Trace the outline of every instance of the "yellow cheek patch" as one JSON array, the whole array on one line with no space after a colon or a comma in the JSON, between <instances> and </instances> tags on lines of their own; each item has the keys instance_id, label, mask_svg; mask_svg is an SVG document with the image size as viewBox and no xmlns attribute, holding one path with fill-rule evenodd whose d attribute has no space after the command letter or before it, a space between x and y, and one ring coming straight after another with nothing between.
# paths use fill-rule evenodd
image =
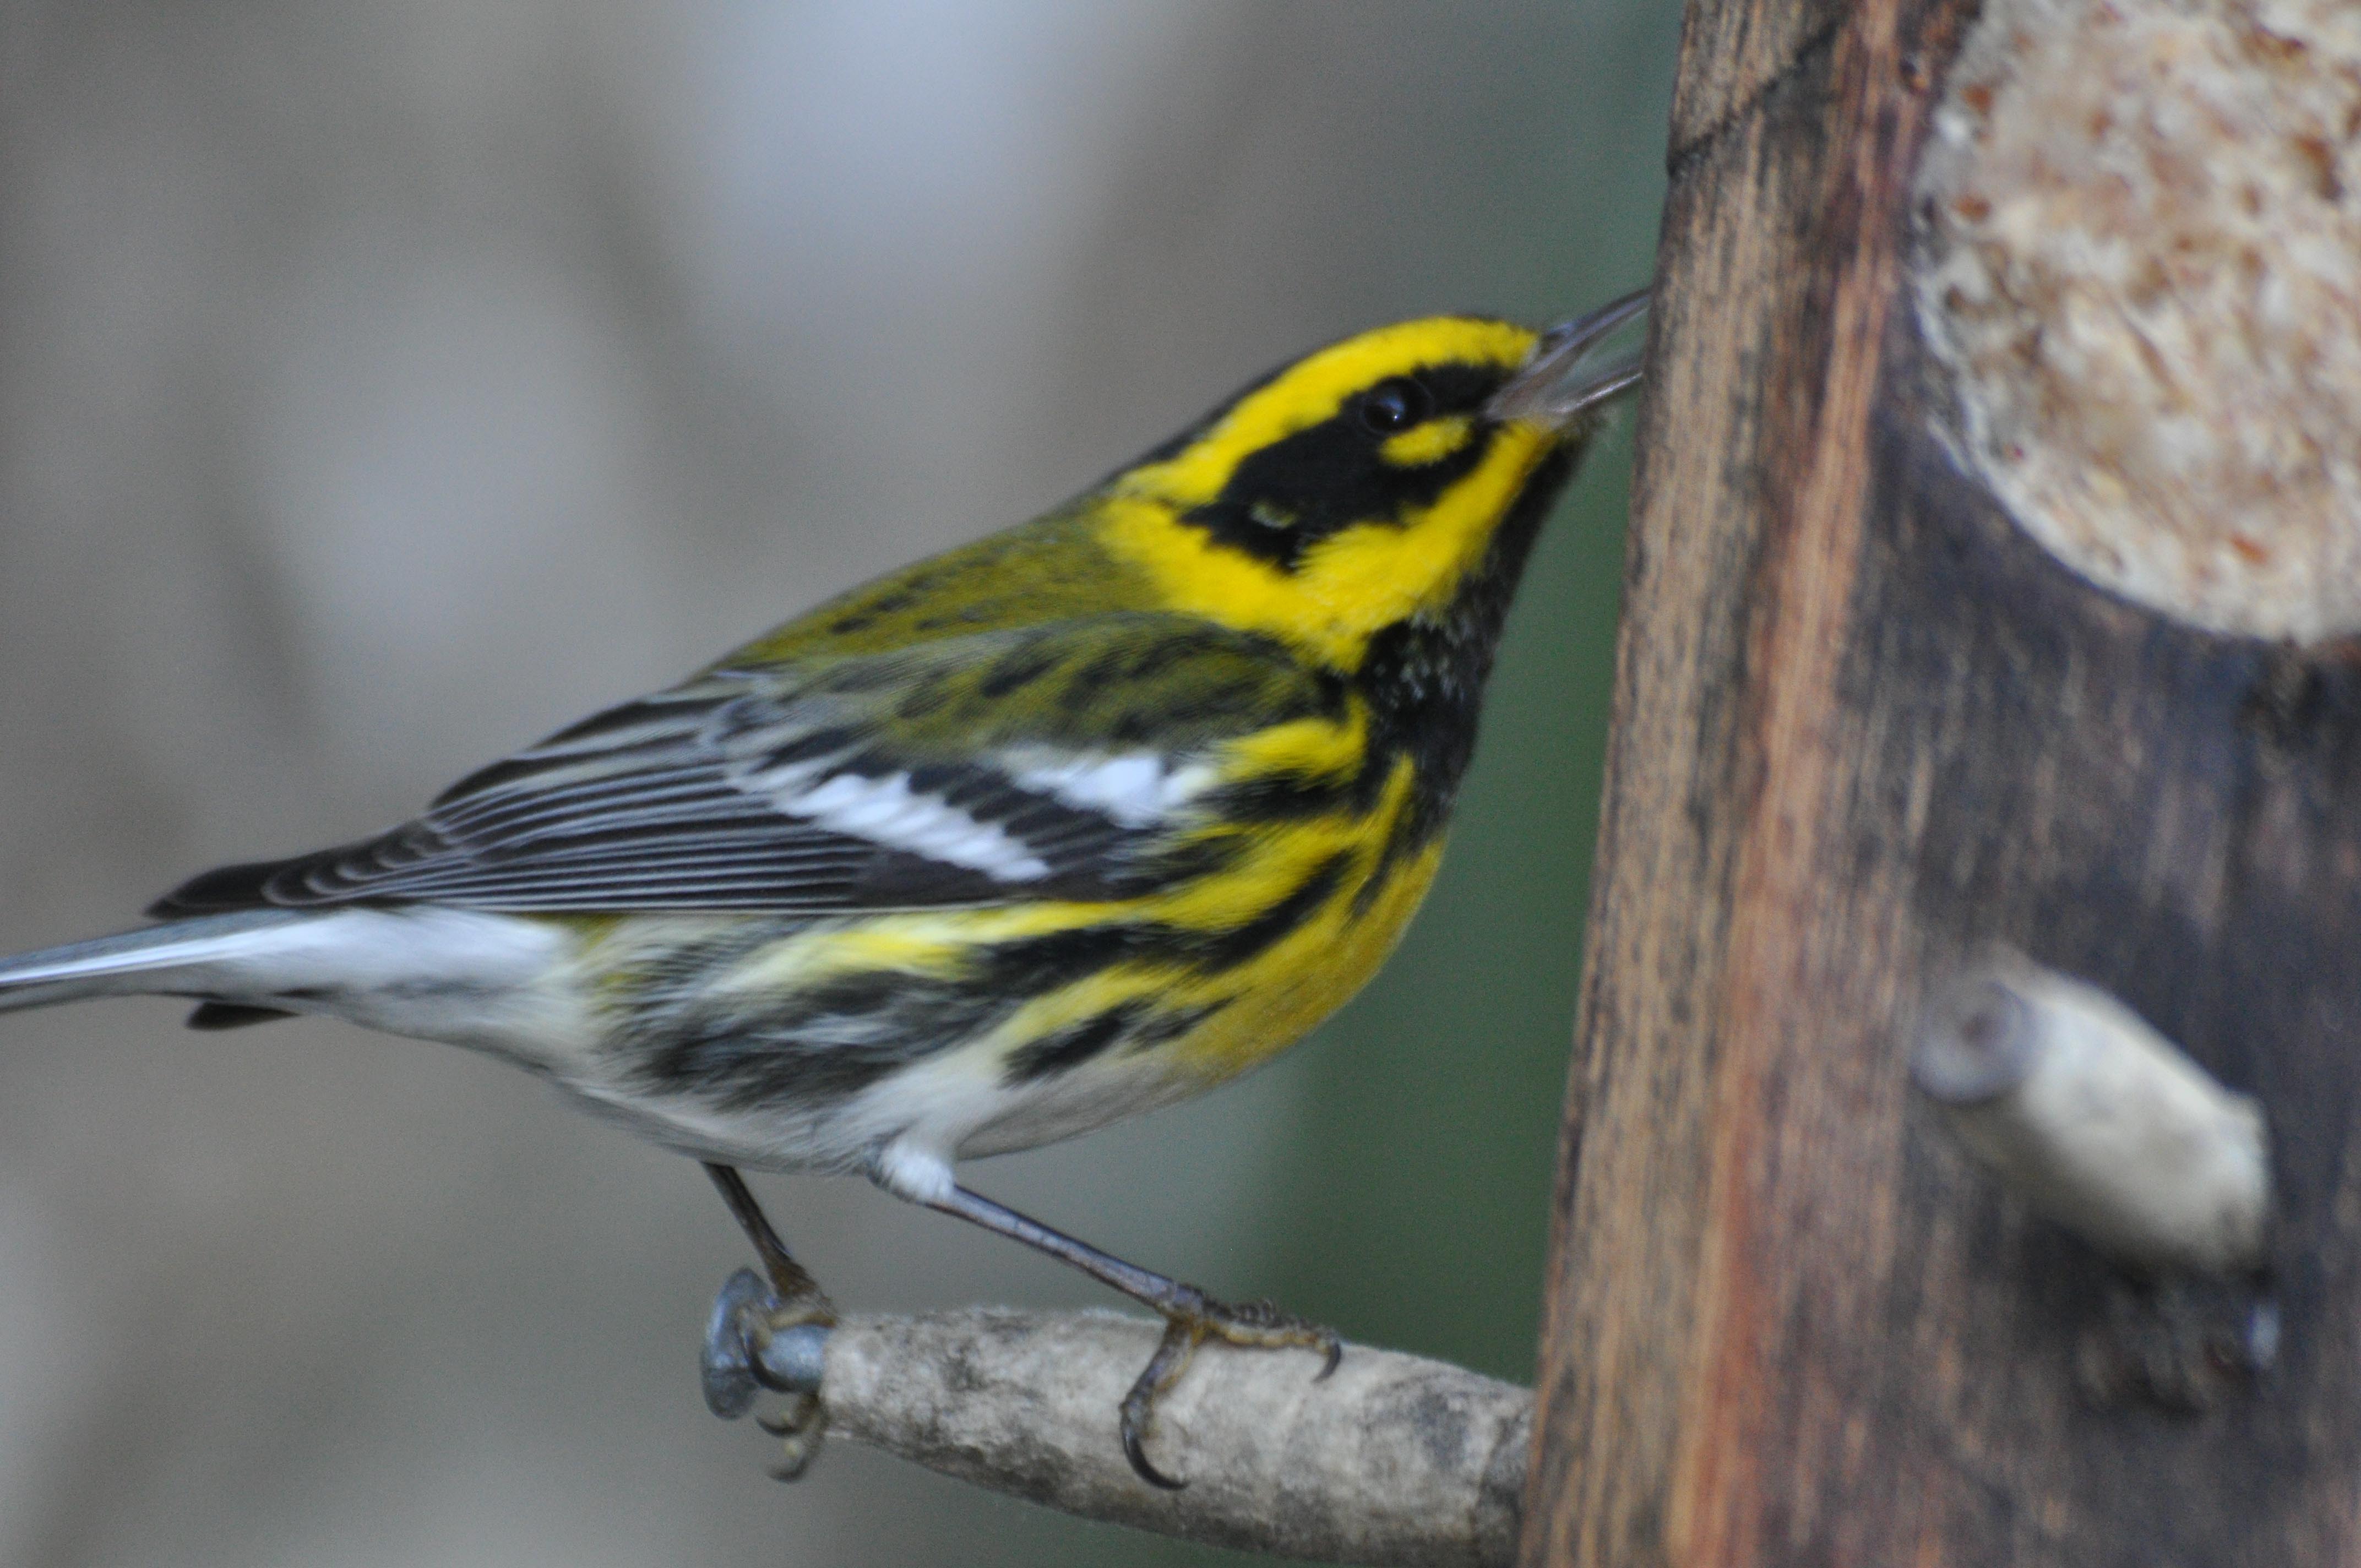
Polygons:
<instances>
[{"instance_id":1,"label":"yellow cheek patch","mask_svg":"<svg viewBox=\"0 0 2361 1568\"><path fill-rule=\"evenodd\" d=\"M1536 466L1554 445L1554 436L1535 427L1512 423L1498 427L1479 464L1427 509L1393 520L1350 527L1314 544L1292 573L1215 543L1205 531L1181 523L1170 504L1133 497L1111 497L1100 511L1101 536L1116 555L1146 568L1170 609L1206 616L1228 626L1274 634L1341 669L1356 668L1370 633L1417 610L1445 600L1488 546L1493 532Z\"/></svg>"},{"instance_id":2,"label":"yellow cheek patch","mask_svg":"<svg viewBox=\"0 0 2361 1568\"><path fill-rule=\"evenodd\" d=\"M1422 466L1448 456L1466 446L1474 433L1473 421L1463 415L1430 420L1385 442L1379 448L1379 455L1384 462L1398 467Z\"/></svg>"},{"instance_id":3,"label":"yellow cheek patch","mask_svg":"<svg viewBox=\"0 0 2361 1568\"><path fill-rule=\"evenodd\" d=\"M1098 513L1101 537L1115 556L1142 567L1156 585L1167 609L1204 616L1235 628L1268 632L1313 648L1334 663L1351 643L1335 636L1325 614L1308 608L1301 590L1288 575L1262 561L1215 543L1204 530L1185 524L1168 503L1120 497L1108 499Z\"/></svg>"},{"instance_id":4,"label":"yellow cheek patch","mask_svg":"<svg viewBox=\"0 0 2361 1568\"><path fill-rule=\"evenodd\" d=\"M1397 522L1351 527L1320 543L1308 552L1293 583L1308 598L1350 611L1350 620L1339 615L1339 631L1361 636L1447 599L1483 556L1498 526L1554 441L1542 433L1513 425L1501 428L1479 465L1424 510L1408 513Z\"/></svg>"}]
</instances>

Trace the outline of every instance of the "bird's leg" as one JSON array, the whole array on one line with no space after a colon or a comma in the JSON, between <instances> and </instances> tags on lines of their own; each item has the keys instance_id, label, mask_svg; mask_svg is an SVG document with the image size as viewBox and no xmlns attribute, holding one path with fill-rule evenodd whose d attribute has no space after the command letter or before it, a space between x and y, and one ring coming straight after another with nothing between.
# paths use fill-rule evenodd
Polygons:
<instances>
[{"instance_id":1,"label":"bird's leg","mask_svg":"<svg viewBox=\"0 0 2361 1568\"><path fill-rule=\"evenodd\" d=\"M955 1184L942 1195L919 1198L926 1205L1027 1245L1077 1268L1160 1313L1167 1324L1159 1347L1118 1407L1121 1445L1134 1470L1148 1484L1171 1490L1186 1483L1161 1474L1148 1461L1144 1447L1159 1399L1180 1379L1198 1348L1209 1339L1252 1349L1298 1347L1319 1351L1324 1362L1315 1380L1332 1374L1341 1358L1344 1343L1334 1331L1289 1315L1266 1300L1234 1305L1214 1299L1197 1288L1129 1264Z\"/></svg>"},{"instance_id":2,"label":"bird's leg","mask_svg":"<svg viewBox=\"0 0 2361 1568\"><path fill-rule=\"evenodd\" d=\"M738 1172L733 1167L708 1162L703 1166L762 1262L774 1292L784 1303L810 1303L818 1315L797 1320L832 1324L837 1319L833 1309L812 1276L794 1259Z\"/></svg>"},{"instance_id":3,"label":"bird's leg","mask_svg":"<svg viewBox=\"0 0 2361 1568\"><path fill-rule=\"evenodd\" d=\"M704 1387L708 1407L727 1420L744 1414L760 1385L787 1395L787 1402L778 1418L759 1422L785 1443L785 1459L773 1474L784 1481L798 1477L817 1456L825 1431L826 1413L816 1388L817 1374L789 1380L777 1368L805 1350L816 1364L822 1335L806 1333L791 1348L787 1343L790 1330L831 1328L838 1320L834 1307L811 1276L793 1258L735 1168L708 1162L704 1167L759 1256L768 1280L742 1268L724 1285L709 1321L703 1360Z\"/></svg>"}]
</instances>

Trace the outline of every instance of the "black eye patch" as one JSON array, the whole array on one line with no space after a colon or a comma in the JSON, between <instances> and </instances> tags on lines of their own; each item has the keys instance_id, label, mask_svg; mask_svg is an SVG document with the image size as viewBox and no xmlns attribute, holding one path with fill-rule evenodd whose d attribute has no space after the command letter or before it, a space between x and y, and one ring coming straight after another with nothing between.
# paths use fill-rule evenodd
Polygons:
<instances>
[{"instance_id":1,"label":"black eye patch","mask_svg":"<svg viewBox=\"0 0 2361 1568\"><path fill-rule=\"evenodd\" d=\"M1477 414L1505 377L1499 367L1446 364L1382 381L1345 400L1334 416L1255 450L1239 463L1220 496L1186 512L1184 521L1205 530L1217 543L1293 572L1312 544L1362 521L1398 524L1406 512L1427 506L1479 464L1489 444L1486 432L1431 463L1408 466L1385 462L1379 450L1389 438L1438 415Z\"/></svg>"},{"instance_id":2,"label":"black eye patch","mask_svg":"<svg viewBox=\"0 0 2361 1568\"><path fill-rule=\"evenodd\" d=\"M1457 363L1428 367L1410 377L1381 382L1366 398L1408 384L1414 389L1413 396L1424 400L1424 408L1409 422L1415 423L1432 417L1478 413L1507 379L1510 372L1498 367Z\"/></svg>"}]
</instances>

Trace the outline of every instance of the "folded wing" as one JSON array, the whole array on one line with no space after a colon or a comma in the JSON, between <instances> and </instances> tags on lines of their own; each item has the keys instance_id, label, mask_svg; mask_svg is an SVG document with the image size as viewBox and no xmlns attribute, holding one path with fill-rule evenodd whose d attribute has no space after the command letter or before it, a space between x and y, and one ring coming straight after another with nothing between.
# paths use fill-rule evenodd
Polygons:
<instances>
[{"instance_id":1,"label":"folded wing","mask_svg":"<svg viewBox=\"0 0 2361 1568\"><path fill-rule=\"evenodd\" d=\"M597 714L454 784L419 818L364 841L280 861L225 867L191 880L150 909L161 917L247 908L426 902L508 912L763 911L814 913L990 904L1038 897L1131 897L1204 865L1188 838L1219 777L1222 742L1275 722L1339 708L1343 695L1268 641L1183 618L1145 614L1100 617L937 641L915 649L780 669L718 669L675 688Z\"/></svg>"}]
</instances>

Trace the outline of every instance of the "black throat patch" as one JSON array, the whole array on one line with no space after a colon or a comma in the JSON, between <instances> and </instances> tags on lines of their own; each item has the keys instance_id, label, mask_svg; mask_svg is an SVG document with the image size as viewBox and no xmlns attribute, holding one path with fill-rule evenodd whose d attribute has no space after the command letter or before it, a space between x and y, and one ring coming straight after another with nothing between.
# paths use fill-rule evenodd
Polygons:
<instances>
[{"instance_id":1,"label":"black throat patch","mask_svg":"<svg viewBox=\"0 0 2361 1568\"><path fill-rule=\"evenodd\" d=\"M1396 622L1373 637L1357 682L1370 706L1376 728L1371 757L1381 775L1397 756L1408 755L1413 765L1413 795L1388 853L1389 858L1422 846L1442 832L1475 745L1480 705L1511 601L1539 532L1575 468L1575 450L1562 446L1541 463L1493 536L1484 560L1442 612Z\"/></svg>"}]
</instances>

